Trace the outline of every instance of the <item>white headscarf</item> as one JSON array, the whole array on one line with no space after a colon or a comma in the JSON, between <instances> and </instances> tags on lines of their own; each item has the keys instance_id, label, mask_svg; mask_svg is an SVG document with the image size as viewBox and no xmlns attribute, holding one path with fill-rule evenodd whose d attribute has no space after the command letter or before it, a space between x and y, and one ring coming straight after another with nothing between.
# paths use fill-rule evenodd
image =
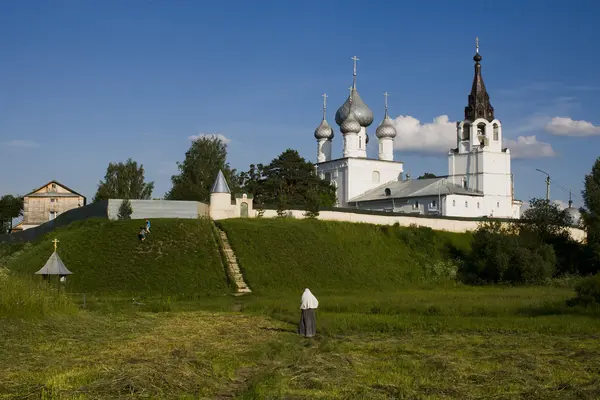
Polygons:
<instances>
[{"instance_id":1,"label":"white headscarf","mask_svg":"<svg viewBox=\"0 0 600 400\"><path fill-rule=\"evenodd\" d=\"M304 310L305 309L317 309L318 307L318 301L317 299L311 292L308 288L306 288L302 296L300 309Z\"/></svg>"}]
</instances>

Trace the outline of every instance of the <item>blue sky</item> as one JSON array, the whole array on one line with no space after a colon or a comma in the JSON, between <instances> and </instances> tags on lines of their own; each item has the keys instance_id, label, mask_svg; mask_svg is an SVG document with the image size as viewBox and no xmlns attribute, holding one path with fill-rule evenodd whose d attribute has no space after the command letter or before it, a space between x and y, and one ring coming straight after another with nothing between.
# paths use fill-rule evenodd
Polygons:
<instances>
[{"instance_id":1,"label":"blue sky","mask_svg":"<svg viewBox=\"0 0 600 400\"><path fill-rule=\"evenodd\" d=\"M474 37L479 36L484 79L498 118L503 122L505 143L512 149L517 199L545 196L544 176L534 169L545 169L559 185L573 189L575 204L579 205L583 179L600 153L600 73L600 30L596 29L600 6L596 1L506 1L502 2L442 1L415 2L377 1L216 1L64 0L0 2L0 193L24 194L54 178L91 198L110 161L123 161L130 157L144 164L147 178L156 183L155 197L161 197L170 187L170 175L176 172L175 161L182 160L193 135L222 134L229 140L229 160L234 168L246 170L250 163L268 162L287 148L297 149L305 157L315 162L316 144L312 133L321 120L322 92L328 93L328 121L334 125L334 111L345 101L352 78L352 55L358 55L358 91L376 115L370 137L383 116L383 92L388 90L390 113L400 130L395 157L405 162L405 170L415 177L424 172L447 174L447 149L454 144L454 122L462 118L473 76ZM569 196L554 186L550 196L566 202ZM341 156L341 136L336 129L334 156ZM370 154L374 155L377 140L370 141Z\"/></svg>"}]
</instances>

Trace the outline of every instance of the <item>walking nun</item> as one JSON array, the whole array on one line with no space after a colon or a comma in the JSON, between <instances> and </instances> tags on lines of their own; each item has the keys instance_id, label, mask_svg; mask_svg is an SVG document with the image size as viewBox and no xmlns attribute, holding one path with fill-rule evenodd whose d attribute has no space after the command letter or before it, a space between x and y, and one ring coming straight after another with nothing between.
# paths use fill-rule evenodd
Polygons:
<instances>
[{"instance_id":1,"label":"walking nun","mask_svg":"<svg viewBox=\"0 0 600 400\"><path fill-rule=\"evenodd\" d=\"M300 308L302 313L301 318L298 329L298 334L302 335L306 337L311 337L315 336L316 332L316 310L318 307L318 300L311 292L307 287L302 296L301 300L301 304Z\"/></svg>"}]
</instances>

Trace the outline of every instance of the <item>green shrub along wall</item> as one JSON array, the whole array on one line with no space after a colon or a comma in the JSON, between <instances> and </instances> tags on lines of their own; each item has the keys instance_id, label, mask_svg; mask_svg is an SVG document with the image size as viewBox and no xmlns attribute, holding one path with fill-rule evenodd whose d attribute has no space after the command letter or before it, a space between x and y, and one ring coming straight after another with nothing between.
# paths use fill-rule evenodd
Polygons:
<instances>
[{"instance_id":1,"label":"green shrub along wall","mask_svg":"<svg viewBox=\"0 0 600 400\"><path fill-rule=\"evenodd\" d=\"M277 218L273 219L233 219L217 221L218 225L225 230L247 282L253 291L258 293L265 292L299 291L307 287L322 291L346 290L350 291L388 289L423 283L453 280L457 269L454 259L470 251L471 234L434 231L428 228L389 226L355 223Z\"/></svg>"},{"instance_id":2,"label":"green shrub along wall","mask_svg":"<svg viewBox=\"0 0 600 400\"><path fill-rule=\"evenodd\" d=\"M143 244L136 237L143 220L115 221L94 219L76 222L45 235L32 244L28 249L12 256L7 253L18 249L16 245L0 245L0 250L5 266L15 273L32 274L41 268L53 252L52 240L56 237L59 241L58 254L73 274L67 280L68 290L72 292L123 293L184 295L229 294L226 276L219 253L213 238L209 219L153 219L151 232Z\"/></svg>"}]
</instances>

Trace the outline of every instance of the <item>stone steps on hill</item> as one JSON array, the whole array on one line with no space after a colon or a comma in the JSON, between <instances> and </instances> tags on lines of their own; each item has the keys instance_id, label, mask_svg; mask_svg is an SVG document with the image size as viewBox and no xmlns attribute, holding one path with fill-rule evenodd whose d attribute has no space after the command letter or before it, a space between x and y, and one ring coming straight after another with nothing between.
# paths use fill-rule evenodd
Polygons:
<instances>
[{"instance_id":1,"label":"stone steps on hill","mask_svg":"<svg viewBox=\"0 0 600 400\"><path fill-rule=\"evenodd\" d=\"M228 273L230 277L234 282L236 287L236 295L240 295L248 293L251 293L251 290L245 281L238 264L235 254L231 248L230 244L227 237L226 233L217 226L215 226L219 235L220 241L221 241L227 264Z\"/></svg>"}]
</instances>

